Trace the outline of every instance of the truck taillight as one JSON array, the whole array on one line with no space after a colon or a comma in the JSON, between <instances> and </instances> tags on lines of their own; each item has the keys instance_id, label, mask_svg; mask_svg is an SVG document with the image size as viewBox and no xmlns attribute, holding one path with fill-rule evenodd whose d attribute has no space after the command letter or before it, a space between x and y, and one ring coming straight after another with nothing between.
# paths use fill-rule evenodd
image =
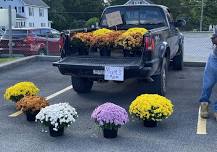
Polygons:
<instances>
[{"instance_id":1,"label":"truck taillight","mask_svg":"<svg viewBox=\"0 0 217 152\"><path fill-rule=\"evenodd\" d=\"M154 38L150 37L145 37L144 40L145 50L148 51L154 51L155 47L155 42Z\"/></svg>"}]
</instances>

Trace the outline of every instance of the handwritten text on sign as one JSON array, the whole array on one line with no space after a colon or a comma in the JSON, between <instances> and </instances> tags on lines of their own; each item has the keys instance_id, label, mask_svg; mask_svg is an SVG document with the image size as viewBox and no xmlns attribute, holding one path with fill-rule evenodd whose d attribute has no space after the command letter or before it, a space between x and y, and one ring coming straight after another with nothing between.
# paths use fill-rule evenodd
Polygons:
<instances>
[{"instance_id":1,"label":"handwritten text on sign","mask_svg":"<svg viewBox=\"0 0 217 152\"><path fill-rule=\"evenodd\" d=\"M120 12L121 11L118 11L114 12L106 14L106 18L108 26L111 27L116 26L122 24L123 24L122 18Z\"/></svg>"},{"instance_id":2,"label":"handwritten text on sign","mask_svg":"<svg viewBox=\"0 0 217 152\"><path fill-rule=\"evenodd\" d=\"M105 66L105 72L104 79L107 80L124 81L124 68L122 67L115 67Z\"/></svg>"}]
</instances>

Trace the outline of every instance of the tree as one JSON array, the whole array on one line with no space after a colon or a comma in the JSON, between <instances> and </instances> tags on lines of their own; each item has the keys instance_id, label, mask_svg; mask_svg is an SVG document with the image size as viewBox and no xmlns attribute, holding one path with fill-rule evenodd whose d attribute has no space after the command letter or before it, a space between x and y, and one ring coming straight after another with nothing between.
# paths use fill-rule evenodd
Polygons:
<instances>
[{"instance_id":1,"label":"tree","mask_svg":"<svg viewBox=\"0 0 217 152\"><path fill-rule=\"evenodd\" d=\"M94 18L90 18L85 24L86 27L91 27L92 25L96 25L96 23L99 23L99 19L96 17L92 17Z\"/></svg>"},{"instance_id":2,"label":"tree","mask_svg":"<svg viewBox=\"0 0 217 152\"><path fill-rule=\"evenodd\" d=\"M64 12L65 10L63 5L62 4L64 0L44 0L44 2L48 4L50 6L49 11L49 21L50 19L53 23L52 22L52 27L57 28L55 29L64 30L62 29L66 28L67 24L66 17L58 12ZM63 24L64 23L66 24Z\"/></svg>"}]
</instances>

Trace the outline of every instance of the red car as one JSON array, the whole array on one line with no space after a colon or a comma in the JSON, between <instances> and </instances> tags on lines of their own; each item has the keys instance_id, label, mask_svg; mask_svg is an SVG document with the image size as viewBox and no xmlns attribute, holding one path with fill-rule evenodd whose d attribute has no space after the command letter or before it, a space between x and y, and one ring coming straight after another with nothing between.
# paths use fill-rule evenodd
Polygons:
<instances>
[{"instance_id":1,"label":"red car","mask_svg":"<svg viewBox=\"0 0 217 152\"><path fill-rule=\"evenodd\" d=\"M26 29L12 29L12 48L13 54L22 54L26 56L33 55L60 55L60 46L61 42L60 37L60 32L56 30L49 28L30 28ZM9 32L7 29L2 37L1 36L0 43L0 54L8 54L9 52Z\"/></svg>"}]
</instances>

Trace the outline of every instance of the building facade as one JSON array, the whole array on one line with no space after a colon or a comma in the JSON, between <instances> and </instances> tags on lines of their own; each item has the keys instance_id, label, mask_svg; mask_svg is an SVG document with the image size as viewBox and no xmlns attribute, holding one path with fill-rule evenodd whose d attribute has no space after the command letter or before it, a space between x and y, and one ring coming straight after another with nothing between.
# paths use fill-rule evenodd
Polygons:
<instances>
[{"instance_id":1,"label":"building facade","mask_svg":"<svg viewBox=\"0 0 217 152\"><path fill-rule=\"evenodd\" d=\"M11 4L12 9L15 9L16 13L16 23L15 27L17 28L21 28L36 27L34 28L43 27L51 27L51 23L48 19L48 10L49 6L41 0L0 0L0 9L7 9Z\"/></svg>"}]
</instances>

